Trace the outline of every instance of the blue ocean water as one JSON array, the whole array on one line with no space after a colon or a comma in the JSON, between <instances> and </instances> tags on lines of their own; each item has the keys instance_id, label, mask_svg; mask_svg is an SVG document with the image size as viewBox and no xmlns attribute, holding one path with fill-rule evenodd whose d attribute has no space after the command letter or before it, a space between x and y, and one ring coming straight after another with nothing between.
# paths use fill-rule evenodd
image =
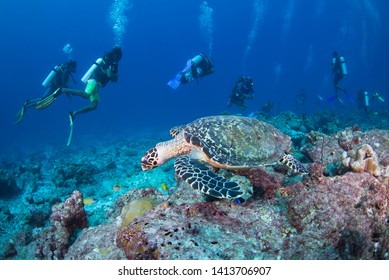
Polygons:
<instances>
[{"instance_id":1,"label":"blue ocean water","mask_svg":"<svg viewBox=\"0 0 389 280\"><path fill-rule=\"evenodd\" d=\"M65 145L68 134L68 112L87 105L89 101L76 97L68 98L64 95L48 108L40 111L30 109L22 123L14 126L15 116L25 100L41 96L45 89L40 85L53 66L66 60L66 55L61 51L64 45L69 42L74 48L72 55L78 62L75 88L84 89L80 79L96 59L112 48L119 35L123 52L123 58L119 67L119 81L100 90L101 101L96 111L78 116L75 129L75 142L84 136L94 139L123 132L130 134L151 129L160 129L187 122L202 116L218 114L227 111L246 114L260 110L264 103L269 100L275 103L277 112L289 110L299 113L313 113L328 105L317 103L316 95L327 97L333 95L331 64L332 53L335 49L345 56L349 73L342 82L352 96L361 88L371 91L378 91L388 100L387 66L389 62L387 52L389 43L387 33L389 4L385 1L363 0L271 0L252 0L232 1L210 0L205 4L208 9L201 9L204 1L193 1L172 0L168 1L130 0L103 1L99 0L39 0L33 1L16 0L0 2L0 60L2 66L0 70L0 128L1 132L0 145L2 151L10 151L14 148L43 147L47 145ZM187 60L200 52L211 54L215 65L215 73L200 80L173 90L165 84L184 67ZM227 100L236 79L243 74L252 75L255 85L255 98L247 103L248 108L244 113L236 107L227 108ZM119 19L123 33L118 34L110 15L110 9L114 3L125 8ZM346 105L332 104L332 109L341 113L353 113L356 105L348 102ZM309 98L304 106L295 104L295 96L303 87ZM375 104L382 107L386 104Z\"/></svg>"}]
</instances>

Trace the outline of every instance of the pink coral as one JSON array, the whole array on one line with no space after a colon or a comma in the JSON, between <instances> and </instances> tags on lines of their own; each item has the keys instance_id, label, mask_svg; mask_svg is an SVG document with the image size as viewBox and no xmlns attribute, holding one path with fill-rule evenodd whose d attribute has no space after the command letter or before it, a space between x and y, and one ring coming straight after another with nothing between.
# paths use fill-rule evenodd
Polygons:
<instances>
[{"instance_id":1,"label":"pink coral","mask_svg":"<svg viewBox=\"0 0 389 280\"><path fill-rule=\"evenodd\" d=\"M83 207L83 198L82 193L76 190L72 194L66 201L52 207L52 213L50 217L50 227L44 230L39 239L38 237L35 254L38 258L49 259L63 259L68 247L70 239L76 228L85 228L87 225L86 214Z\"/></svg>"},{"instance_id":2,"label":"pink coral","mask_svg":"<svg viewBox=\"0 0 389 280\"><path fill-rule=\"evenodd\" d=\"M158 249L147 240L144 236L142 229L145 225L144 222L136 223L132 227L129 226L120 228L117 235L116 242L117 246L122 249L128 259L133 260L145 260L158 259Z\"/></svg>"},{"instance_id":3,"label":"pink coral","mask_svg":"<svg viewBox=\"0 0 389 280\"><path fill-rule=\"evenodd\" d=\"M292 250L297 252L302 243L316 242L321 248L335 248L342 259L366 259L383 258L372 255L372 249L377 243L381 248L379 254L383 255L388 252L387 233L379 228L387 228L387 218L389 214L387 203L389 196L389 189L382 184L377 178L367 173L355 173L349 172L342 176L328 177L323 177L321 182L313 187L301 189L289 202L288 213L291 224L300 232L289 246L297 246ZM302 256L307 253L307 248L305 252L301 252Z\"/></svg>"},{"instance_id":4,"label":"pink coral","mask_svg":"<svg viewBox=\"0 0 389 280\"><path fill-rule=\"evenodd\" d=\"M284 176L281 174L276 173L272 174L268 173L268 172L261 168L256 168L254 169L240 170L235 173L242 176L244 176L249 179L254 189L254 195L255 193L255 189L262 189L264 193L264 197L268 199L273 198L277 189L281 187L281 183Z\"/></svg>"}]
</instances>

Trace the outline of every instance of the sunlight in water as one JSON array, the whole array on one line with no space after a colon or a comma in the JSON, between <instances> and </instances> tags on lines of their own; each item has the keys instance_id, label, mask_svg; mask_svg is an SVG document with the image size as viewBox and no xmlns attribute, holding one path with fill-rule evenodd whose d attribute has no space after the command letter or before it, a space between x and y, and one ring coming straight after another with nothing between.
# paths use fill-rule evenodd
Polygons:
<instances>
[{"instance_id":1,"label":"sunlight in water","mask_svg":"<svg viewBox=\"0 0 389 280\"><path fill-rule=\"evenodd\" d=\"M204 37L208 42L209 53L207 54L212 57L213 45L213 31L214 27L213 18L213 10L208 4L206 1L203 1L200 6L200 10L201 12L199 16L199 19L200 29Z\"/></svg>"},{"instance_id":2,"label":"sunlight in water","mask_svg":"<svg viewBox=\"0 0 389 280\"><path fill-rule=\"evenodd\" d=\"M291 26L291 23L295 9L295 0L290 0L287 6L286 12L284 16L283 32L286 33L290 30Z\"/></svg>"},{"instance_id":3,"label":"sunlight in water","mask_svg":"<svg viewBox=\"0 0 389 280\"><path fill-rule=\"evenodd\" d=\"M250 52L254 41L257 35L258 27L258 26L260 22L263 18L263 16L265 8L265 1L261 0L254 0L254 21L250 32L248 36L248 43L245 50L243 59L243 63L244 73L246 73L246 63L248 55Z\"/></svg>"},{"instance_id":4,"label":"sunlight in water","mask_svg":"<svg viewBox=\"0 0 389 280\"><path fill-rule=\"evenodd\" d=\"M112 25L112 29L114 34L115 45L120 46L121 46L126 29L128 19L125 13L128 10L132 7L132 3L128 0L114 0L110 8L109 17Z\"/></svg>"},{"instance_id":5,"label":"sunlight in water","mask_svg":"<svg viewBox=\"0 0 389 280\"><path fill-rule=\"evenodd\" d=\"M280 78L281 75L283 70L282 69L282 65L283 64L279 63L275 65L274 70L274 78L273 87L276 89L278 87Z\"/></svg>"},{"instance_id":6,"label":"sunlight in water","mask_svg":"<svg viewBox=\"0 0 389 280\"><path fill-rule=\"evenodd\" d=\"M314 45L310 44L307 54L305 66L304 68L304 72L306 73L310 71L313 65L313 46Z\"/></svg>"}]
</instances>

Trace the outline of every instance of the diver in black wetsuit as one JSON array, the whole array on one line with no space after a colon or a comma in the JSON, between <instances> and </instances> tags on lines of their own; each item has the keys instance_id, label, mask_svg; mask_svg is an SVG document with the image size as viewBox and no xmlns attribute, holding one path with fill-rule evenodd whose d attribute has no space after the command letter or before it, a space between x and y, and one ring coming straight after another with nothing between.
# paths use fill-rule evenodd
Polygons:
<instances>
[{"instance_id":1,"label":"diver in black wetsuit","mask_svg":"<svg viewBox=\"0 0 389 280\"><path fill-rule=\"evenodd\" d=\"M41 109L45 108L54 102L57 96L60 94L59 89L63 87L67 87L68 82L70 77L75 84L76 82L72 74L76 72L77 63L74 59L69 59L68 61L62 64L55 66L47 77L42 84L43 86L47 88L45 92L42 97L31 100L26 100L21 110L17 114L17 119L15 123L16 124L20 123L23 120L26 110L31 107L35 107L37 109Z\"/></svg>"},{"instance_id":2,"label":"diver in black wetsuit","mask_svg":"<svg viewBox=\"0 0 389 280\"><path fill-rule=\"evenodd\" d=\"M181 83L186 84L192 81L192 80L196 80L210 74L214 73L214 67L212 62L210 58L205 55L201 53L188 60L185 68L181 71L172 79L167 83L171 88L176 89Z\"/></svg>"},{"instance_id":3,"label":"diver in black wetsuit","mask_svg":"<svg viewBox=\"0 0 389 280\"><path fill-rule=\"evenodd\" d=\"M254 87L253 89L254 84L252 78L248 76L241 76L236 82L234 86L230 95L228 103L228 107L231 107L233 103L234 104L238 106L241 110L245 110L247 108L245 104L245 100L248 99L253 99Z\"/></svg>"}]
</instances>

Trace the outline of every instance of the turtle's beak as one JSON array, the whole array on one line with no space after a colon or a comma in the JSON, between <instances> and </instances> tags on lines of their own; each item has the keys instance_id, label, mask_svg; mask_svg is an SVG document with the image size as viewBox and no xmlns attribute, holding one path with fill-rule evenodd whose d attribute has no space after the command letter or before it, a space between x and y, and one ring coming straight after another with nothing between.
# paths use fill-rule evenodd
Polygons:
<instances>
[{"instance_id":1,"label":"turtle's beak","mask_svg":"<svg viewBox=\"0 0 389 280\"><path fill-rule=\"evenodd\" d=\"M157 162L158 154L156 148L153 148L151 149L145 153L141 160L141 167L143 171L146 170L150 170L156 167L157 166Z\"/></svg>"},{"instance_id":2,"label":"turtle's beak","mask_svg":"<svg viewBox=\"0 0 389 280\"><path fill-rule=\"evenodd\" d=\"M147 170L151 170L153 168L152 165L151 166L149 162L148 161L147 156L146 154L143 158L142 156L141 163L141 167L143 171Z\"/></svg>"},{"instance_id":3,"label":"turtle's beak","mask_svg":"<svg viewBox=\"0 0 389 280\"><path fill-rule=\"evenodd\" d=\"M143 160L143 158L141 162L141 167L143 171L152 169L152 165L151 167L148 162Z\"/></svg>"}]
</instances>

